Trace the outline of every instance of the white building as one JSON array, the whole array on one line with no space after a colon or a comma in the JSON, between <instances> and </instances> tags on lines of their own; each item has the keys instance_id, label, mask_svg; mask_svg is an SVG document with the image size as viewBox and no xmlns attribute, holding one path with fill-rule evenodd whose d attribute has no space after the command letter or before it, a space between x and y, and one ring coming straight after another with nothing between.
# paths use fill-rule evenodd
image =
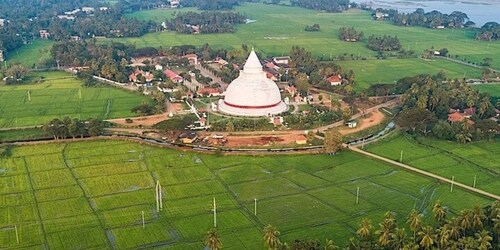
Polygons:
<instances>
[{"instance_id":1,"label":"white building","mask_svg":"<svg viewBox=\"0 0 500 250\"><path fill-rule=\"evenodd\" d=\"M276 83L266 77L266 73L262 70L262 66L255 52L252 50L244 66L244 69L240 71L239 77L232 81L227 88L225 94L225 98L219 101L219 111L228 114L239 116L262 116L275 115L285 111L289 108L281 99L280 91Z\"/></svg>"}]
</instances>

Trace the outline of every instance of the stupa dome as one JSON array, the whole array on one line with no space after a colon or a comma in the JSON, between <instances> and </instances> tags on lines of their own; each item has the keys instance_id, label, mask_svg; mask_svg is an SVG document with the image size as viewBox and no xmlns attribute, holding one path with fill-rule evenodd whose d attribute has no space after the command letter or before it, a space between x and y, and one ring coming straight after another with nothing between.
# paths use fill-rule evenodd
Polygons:
<instances>
[{"instance_id":1,"label":"stupa dome","mask_svg":"<svg viewBox=\"0 0 500 250\"><path fill-rule=\"evenodd\" d=\"M244 66L243 70L240 71L239 77L232 81L226 89L224 100L219 100L219 110L224 113L240 116L261 116L280 114L288 109L287 105L282 101L279 89L275 82L267 78L265 73L262 69L262 66L255 52L252 50Z\"/></svg>"}]
</instances>

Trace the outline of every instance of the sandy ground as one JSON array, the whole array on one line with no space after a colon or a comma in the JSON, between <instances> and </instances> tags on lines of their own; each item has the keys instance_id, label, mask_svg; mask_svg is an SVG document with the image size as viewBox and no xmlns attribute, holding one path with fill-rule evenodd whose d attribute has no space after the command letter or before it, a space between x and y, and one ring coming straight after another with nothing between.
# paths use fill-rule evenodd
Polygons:
<instances>
[{"instance_id":1,"label":"sandy ground","mask_svg":"<svg viewBox=\"0 0 500 250\"><path fill-rule=\"evenodd\" d=\"M384 115L381 111L377 110L376 110L372 112L368 114L367 114L365 118L358 120L358 124L356 128L351 128L345 127L341 128L339 132L344 135L355 133L360 131L377 125L384 121Z\"/></svg>"},{"instance_id":2,"label":"sandy ground","mask_svg":"<svg viewBox=\"0 0 500 250\"><path fill-rule=\"evenodd\" d=\"M182 110L182 104L178 103L169 103L168 106L168 111L164 113L156 115L145 116L141 117L128 118L132 120L133 121L132 123L128 123L126 122L126 118L112 119L108 120L107 121L118 124L118 125L123 126L128 126L132 127L141 125L144 126L152 126L157 123L165 120L169 119L169 113L171 112L174 114L178 111Z\"/></svg>"}]
</instances>

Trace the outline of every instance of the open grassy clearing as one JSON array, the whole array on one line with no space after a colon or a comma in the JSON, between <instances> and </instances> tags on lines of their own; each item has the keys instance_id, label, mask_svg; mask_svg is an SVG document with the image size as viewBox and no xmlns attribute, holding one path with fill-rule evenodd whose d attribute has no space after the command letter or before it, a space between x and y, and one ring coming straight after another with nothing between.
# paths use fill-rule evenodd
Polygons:
<instances>
[{"instance_id":1,"label":"open grassy clearing","mask_svg":"<svg viewBox=\"0 0 500 250\"><path fill-rule=\"evenodd\" d=\"M448 48L451 55L458 55L462 58L480 63L485 57L500 58L500 42L475 41L473 30L436 30L418 27L398 27L385 22L376 22L370 19L370 13L357 10L352 10L341 13L322 13L300 8L248 3L236 8L236 10L247 14L249 18L257 21L250 24L245 24L237 26L237 32L230 34L185 35L172 32L151 33L139 38L113 39L133 43L140 47L145 46L168 46L188 44L199 45L206 43L216 47L233 48L239 48L242 43L256 46L257 50L267 55L276 55L287 54L292 45L298 45L303 46L312 52L315 56L334 57L345 53L368 58L374 56L375 52L365 48L366 38L373 34L378 35L397 35L403 47L421 53L428 48ZM364 32L365 36L364 41L356 43L343 42L338 39L338 29L343 26L352 26L356 29ZM162 20L171 16L173 12L193 10L188 9L162 10L150 10L133 13L131 16L147 20ZM321 32L304 32L304 26L318 23L321 27ZM500 60L493 60L493 67L500 68Z\"/></svg>"},{"instance_id":2,"label":"open grassy clearing","mask_svg":"<svg viewBox=\"0 0 500 250\"><path fill-rule=\"evenodd\" d=\"M42 62L45 60L50 59L50 49L53 43L53 40L47 40L37 39L39 40L34 40L32 44L25 45L18 49L10 53L6 58L8 63L19 62L25 66L31 68L38 65L38 63Z\"/></svg>"},{"instance_id":3,"label":"open grassy clearing","mask_svg":"<svg viewBox=\"0 0 500 250\"><path fill-rule=\"evenodd\" d=\"M0 85L0 127L17 127L33 125L39 125L52 119L67 116L74 118L86 119L91 118L101 118L103 119L134 116L130 109L149 99L134 93L111 87L100 87L90 88L82 87L82 82L70 74L63 72L32 72L33 78L41 76L45 78L43 83L35 83L15 85Z\"/></svg>"},{"instance_id":4,"label":"open grassy clearing","mask_svg":"<svg viewBox=\"0 0 500 250\"><path fill-rule=\"evenodd\" d=\"M480 69L470 67L444 60L435 59L431 60L425 60L418 58L414 58L410 59L400 59L372 60L340 61L337 63L346 69L353 69L355 72L355 79L356 81L355 88L360 89L364 89L375 83L392 83L404 77L417 75L420 74L436 74L443 70L449 79L476 78L474 79L481 78L482 73Z\"/></svg>"},{"instance_id":5,"label":"open grassy clearing","mask_svg":"<svg viewBox=\"0 0 500 250\"><path fill-rule=\"evenodd\" d=\"M494 100L493 104L496 104L495 100L500 100L500 84L485 84L481 85L478 85L472 86L476 89L481 92L489 93Z\"/></svg>"},{"instance_id":6,"label":"open grassy clearing","mask_svg":"<svg viewBox=\"0 0 500 250\"><path fill-rule=\"evenodd\" d=\"M428 178L413 174L351 152L343 152L335 156L317 155L255 157L241 156L229 156L223 157L156 148L122 141L90 141L67 144L57 143L44 145L15 147L10 157L0 159L0 178L5 185L0 186L0 246L16 247L14 225L20 229L21 248L40 248L45 245L55 249L97 248L102 249L132 249L159 246L187 249L200 248L205 233L212 225L211 197L216 197L218 208L218 228L225 247L229 249L262 249L261 229L270 222L281 231L283 240L302 238L334 239L337 244L344 244L355 231L360 220L366 216L378 222L385 211L391 210L397 213L401 225L410 209L416 208L429 217L432 204L438 199L449 206L452 212L475 205L487 205L491 200L457 189L451 194L448 186ZM163 211L156 212L154 200L154 182L160 179L165 198ZM360 187L360 204L355 204L356 187ZM146 228L141 227L141 211L145 214ZM258 213L254 215L254 198L258 199Z\"/></svg>"},{"instance_id":7,"label":"open grassy clearing","mask_svg":"<svg viewBox=\"0 0 500 250\"><path fill-rule=\"evenodd\" d=\"M450 178L454 176L456 181L468 185L473 185L475 175L477 180L476 187L483 190L496 194L500 194L500 184L499 180L500 172L500 167L498 157L500 154L500 141L488 142L479 142L467 144L456 144L458 143L419 137L417 139L397 134L369 145L366 150L388 158L399 161L401 150L403 150L403 163L440 175L446 178Z\"/></svg>"}]
</instances>

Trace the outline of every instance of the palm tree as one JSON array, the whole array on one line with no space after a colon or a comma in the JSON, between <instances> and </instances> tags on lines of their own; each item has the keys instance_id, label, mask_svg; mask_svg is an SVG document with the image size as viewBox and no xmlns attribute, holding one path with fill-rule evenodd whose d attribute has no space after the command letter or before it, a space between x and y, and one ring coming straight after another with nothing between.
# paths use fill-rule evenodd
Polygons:
<instances>
[{"instance_id":1,"label":"palm tree","mask_svg":"<svg viewBox=\"0 0 500 250\"><path fill-rule=\"evenodd\" d=\"M429 249L434 245L435 239L434 241L433 229L430 225L423 227L418 233L418 235L421 239L419 243L421 247L422 247L425 249Z\"/></svg>"},{"instance_id":2,"label":"palm tree","mask_svg":"<svg viewBox=\"0 0 500 250\"><path fill-rule=\"evenodd\" d=\"M479 206L475 206L472 211L471 216L471 224L474 229L482 229L483 225L483 222L486 218L483 211Z\"/></svg>"},{"instance_id":3,"label":"palm tree","mask_svg":"<svg viewBox=\"0 0 500 250\"><path fill-rule=\"evenodd\" d=\"M448 247L450 238L450 230L451 226L449 224L445 224L438 229L437 230L437 234L438 240L437 238L438 248L441 249L445 249Z\"/></svg>"},{"instance_id":4,"label":"palm tree","mask_svg":"<svg viewBox=\"0 0 500 250\"><path fill-rule=\"evenodd\" d=\"M406 233L404 228L400 228L402 229L396 229L394 233L391 234L392 242L390 246L391 249L402 249L406 247Z\"/></svg>"},{"instance_id":5,"label":"palm tree","mask_svg":"<svg viewBox=\"0 0 500 250\"><path fill-rule=\"evenodd\" d=\"M446 218L447 214L447 208L442 206L440 201L437 201L434 205L432 210L433 216L436 221L440 223L443 223Z\"/></svg>"},{"instance_id":6,"label":"palm tree","mask_svg":"<svg viewBox=\"0 0 500 250\"><path fill-rule=\"evenodd\" d=\"M470 210L466 209L460 212L460 214L457 219L461 228L465 231L467 231L471 226L472 225L471 220L471 214Z\"/></svg>"},{"instance_id":7,"label":"palm tree","mask_svg":"<svg viewBox=\"0 0 500 250\"><path fill-rule=\"evenodd\" d=\"M364 240L368 240L371 238L372 232L373 227L370 220L367 218L363 218L362 222L360 223L359 228L357 231L357 233L363 241Z\"/></svg>"},{"instance_id":8,"label":"palm tree","mask_svg":"<svg viewBox=\"0 0 500 250\"><path fill-rule=\"evenodd\" d=\"M490 249L492 246L490 242L494 239L489 235L489 232L485 230L483 230L479 233L475 233L476 240L478 245L479 245L479 249L483 250Z\"/></svg>"},{"instance_id":9,"label":"palm tree","mask_svg":"<svg viewBox=\"0 0 500 250\"><path fill-rule=\"evenodd\" d=\"M339 248L340 247L336 246L332 240L328 240L327 238L326 243L324 249L325 250L338 250Z\"/></svg>"},{"instance_id":10,"label":"palm tree","mask_svg":"<svg viewBox=\"0 0 500 250\"><path fill-rule=\"evenodd\" d=\"M278 236L280 235L280 233L276 228L271 225L269 225L265 227L263 231L263 236L265 244L268 248L268 249L273 250L277 249L279 247L280 243Z\"/></svg>"},{"instance_id":11,"label":"palm tree","mask_svg":"<svg viewBox=\"0 0 500 250\"><path fill-rule=\"evenodd\" d=\"M222 243L220 239L220 237L215 227L209 231L206 234L204 242L206 246L207 247L212 250L217 250L222 248Z\"/></svg>"},{"instance_id":12,"label":"palm tree","mask_svg":"<svg viewBox=\"0 0 500 250\"><path fill-rule=\"evenodd\" d=\"M422 222L422 215L417 212L416 210L412 210L409 215L407 220L407 224L409 224L410 229L413 231L414 235L414 241L416 241L416 232L420 229Z\"/></svg>"},{"instance_id":13,"label":"palm tree","mask_svg":"<svg viewBox=\"0 0 500 250\"><path fill-rule=\"evenodd\" d=\"M460 238L461 232L460 234L461 229L462 229L460 225L460 221L458 219L454 219L448 223L449 227L449 230L448 228L450 238L454 240L458 240L459 236Z\"/></svg>"},{"instance_id":14,"label":"palm tree","mask_svg":"<svg viewBox=\"0 0 500 250\"><path fill-rule=\"evenodd\" d=\"M384 247L389 245L390 244L392 240L391 235L393 233L396 226L395 221L395 217L393 213L389 212L388 211L385 215L384 221L381 223L379 223L380 229L375 232L379 235L379 237L378 241L380 246Z\"/></svg>"}]
</instances>

